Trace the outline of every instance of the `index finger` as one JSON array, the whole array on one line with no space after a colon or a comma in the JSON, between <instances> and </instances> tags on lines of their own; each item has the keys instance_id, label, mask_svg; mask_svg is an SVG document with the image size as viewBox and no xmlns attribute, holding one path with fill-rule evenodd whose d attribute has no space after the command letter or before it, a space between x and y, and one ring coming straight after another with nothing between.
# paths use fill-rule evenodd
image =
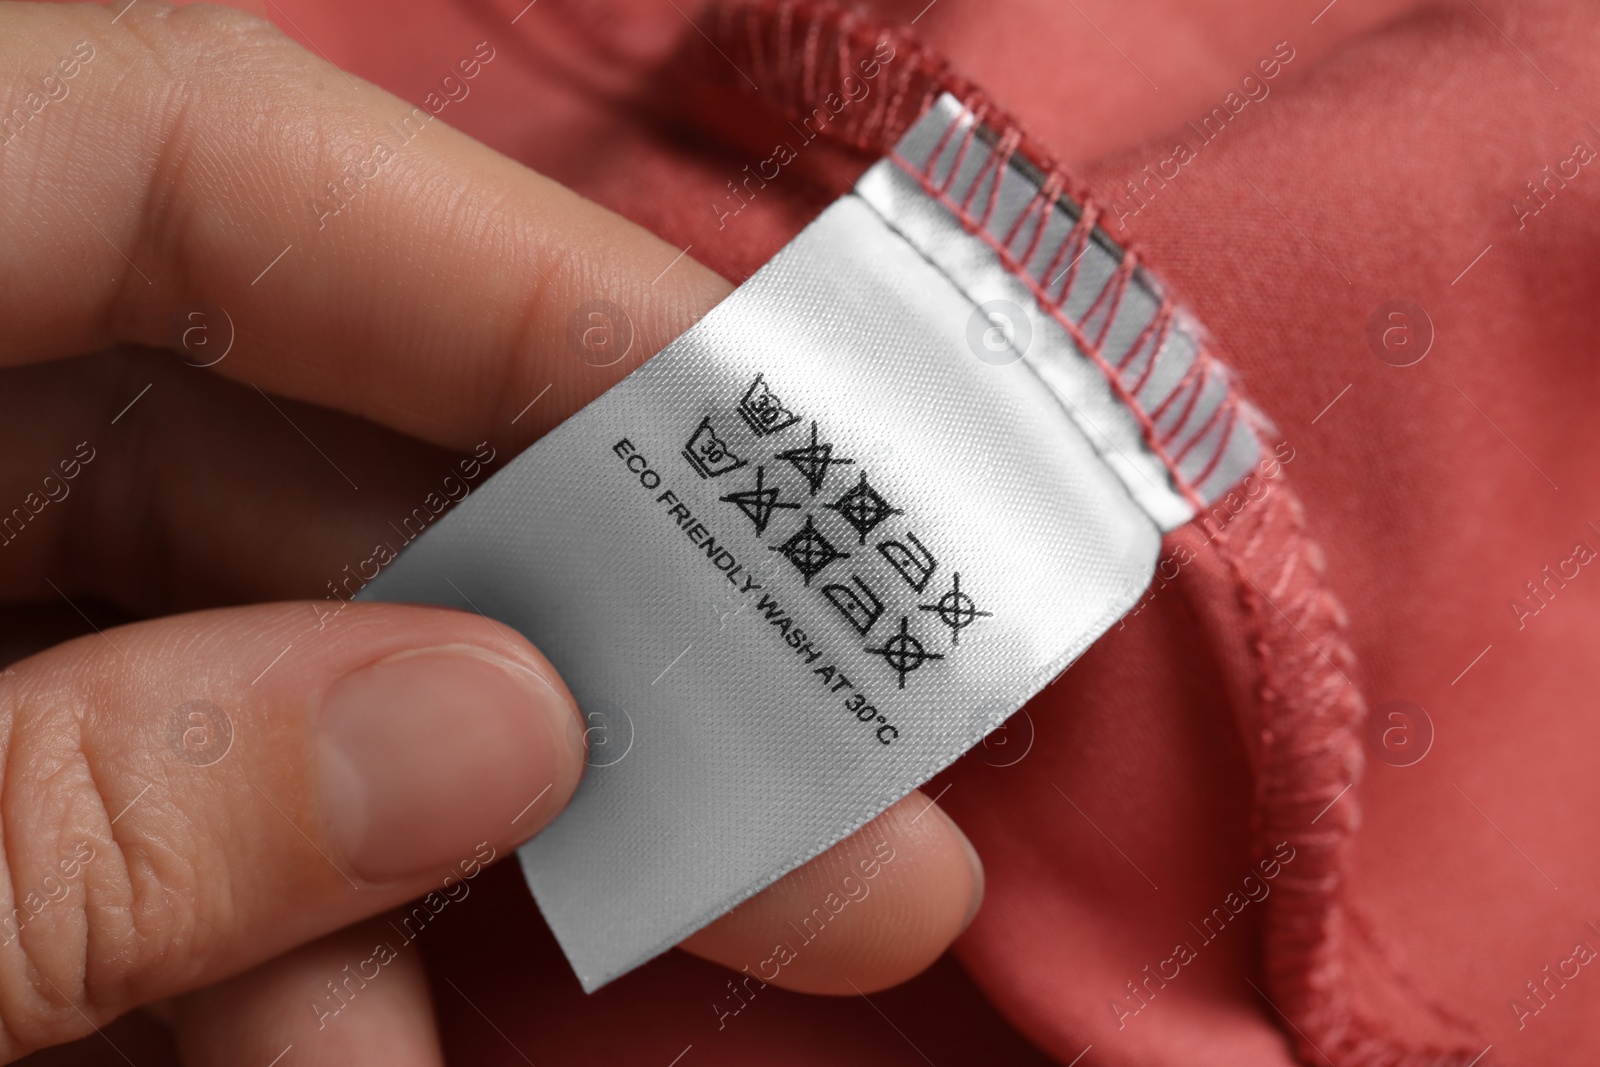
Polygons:
<instances>
[{"instance_id":1,"label":"index finger","mask_svg":"<svg viewBox=\"0 0 1600 1067\"><path fill-rule=\"evenodd\" d=\"M1 99L18 102L0 121L0 283L10 305L0 365L65 357L122 343L167 346L185 309L211 304L227 313L235 341L216 372L289 396L355 414L457 450L485 439L520 443L563 418L652 354L727 293L728 283L647 232L446 126L432 115L339 71L254 16L219 7L164 7L145 1L114 14L100 7L12 4L0 6L0 69L21 72ZM581 338L591 326L611 332L598 359ZM528 418L511 421L538 396Z\"/></svg>"}]
</instances>

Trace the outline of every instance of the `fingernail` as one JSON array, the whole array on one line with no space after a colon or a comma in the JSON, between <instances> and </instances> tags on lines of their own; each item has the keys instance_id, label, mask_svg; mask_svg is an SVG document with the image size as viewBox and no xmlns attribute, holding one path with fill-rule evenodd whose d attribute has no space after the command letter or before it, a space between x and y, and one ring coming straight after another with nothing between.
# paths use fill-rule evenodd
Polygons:
<instances>
[{"instance_id":1,"label":"fingernail","mask_svg":"<svg viewBox=\"0 0 1600 1067\"><path fill-rule=\"evenodd\" d=\"M355 875L381 883L440 870L471 857L478 842L522 840L544 825L569 797L582 765L565 741L577 713L568 693L528 667L472 646L452 646L408 652L359 669L337 682L325 695L317 723L317 758L324 817L335 843Z\"/></svg>"}]
</instances>

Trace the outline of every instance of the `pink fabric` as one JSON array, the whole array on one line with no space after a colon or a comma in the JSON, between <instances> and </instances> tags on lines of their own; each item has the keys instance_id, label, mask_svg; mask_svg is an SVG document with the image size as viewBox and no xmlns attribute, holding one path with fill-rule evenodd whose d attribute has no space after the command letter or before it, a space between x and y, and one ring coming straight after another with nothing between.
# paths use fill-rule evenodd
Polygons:
<instances>
[{"instance_id":1,"label":"pink fabric","mask_svg":"<svg viewBox=\"0 0 1600 1067\"><path fill-rule=\"evenodd\" d=\"M584 999L509 870L476 911L451 918L427 947L431 962L539 1063L668 1062L690 1044L688 1063L971 1063L1194 1064L1381 1063L1444 1048L1486 1064L1580 1063L1600 1058L1600 971L1527 990L1599 936L1600 850L1596 850L1600 577L1543 578L1584 544L1600 549L1593 348L1600 172L1527 187L1600 138L1600 15L1587 5L1541 0L1453 3L1110 0L881 0L869 15L902 24L994 98L1098 194L1113 234L1129 240L1202 318L1293 456L1215 540L1192 526L1169 539L1174 577L1027 709L1036 737L1020 762L970 755L933 785L987 863L988 902L950 961L869 1005L766 991L718 1031L724 976L712 966L674 954ZM691 0L541 0L511 24L526 0L395 0L382 6L277 0L281 24L350 69L419 104L480 40L497 55L443 119L641 223L735 279L749 274L844 186L864 158L818 143L737 215L723 218L725 184L770 153L762 105L690 23L717 38L721 16ZM1424 707L1437 733L1427 757L1409 768L1370 758L1364 708L1400 698ZM1427 309L1436 338L1420 364L1393 368L1369 349L1368 320L1382 303L1403 298ZM501 1037L443 981L435 985L449 1047L459 1063L519 1062ZM1196 928L1261 869L1274 838L1298 835L1295 857L1210 941ZM1171 980L1129 993L1181 943L1196 953ZM1210 143L1186 125L1223 108ZM1167 164L1186 137L1193 158Z\"/></svg>"}]
</instances>

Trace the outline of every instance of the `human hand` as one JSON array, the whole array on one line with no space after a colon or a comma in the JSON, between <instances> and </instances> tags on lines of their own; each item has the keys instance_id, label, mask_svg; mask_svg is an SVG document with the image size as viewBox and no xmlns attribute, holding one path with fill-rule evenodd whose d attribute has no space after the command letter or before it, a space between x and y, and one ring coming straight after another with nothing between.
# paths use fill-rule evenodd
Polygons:
<instances>
[{"instance_id":1,"label":"human hand","mask_svg":"<svg viewBox=\"0 0 1600 1067\"><path fill-rule=\"evenodd\" d=\"M299 1063L438 1063L423 966L414 951L389 959L334 1038L286 991L338 977L338 963L369 958L392 907L470 876L551 821L576 787L584 764L579 713L552 667L519 636L476 614L345 601L348 575L397 520L492 456L506 460L657 350L728 293L728 283L660 241L294 45L262 20L221 8L166 8L147 0L122 9L0 3L0 70L14 71L0 115L0 416L8 446L0 465L0 576L12 649L31 652L0 675L4 738L0 903L0 1057L74 1039L135 1006L159 1003L189 1064L267 1062L292 1043ZM867 906L841 914L833 933L772 983L811 992L873 991L920 971L963 930L981 895L981 870L959 829L915 793L859 833L688 940L686 949L737 968L768 955L781 927L886 840L896 849ZM596 297L626 309L634 341L626 359L598 367L568 346L573 311Z\"/></svg>"}]
</instances>

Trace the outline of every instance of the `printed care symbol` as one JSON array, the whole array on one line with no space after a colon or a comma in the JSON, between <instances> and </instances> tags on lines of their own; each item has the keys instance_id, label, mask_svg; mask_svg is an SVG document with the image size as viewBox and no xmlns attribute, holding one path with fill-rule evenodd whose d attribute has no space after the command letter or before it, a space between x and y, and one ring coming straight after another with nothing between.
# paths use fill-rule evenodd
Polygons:
<instances>
[{"instance_id":1,"label":"printed care symbol","mask_svg":"<svg viewBox=\"0 0 1600 1067\"><path fill-rule=\"evenodd\" d=\"M886 539L878 544L878 551L896 570L913 590L919 593L923 592L937 567L937 561L915 535L908 531L903 542Z\"/></svg>"},{"instance_id":2,"label":"printed care symbol","mask_svg":"<svg viewBox=\"0 0 1600 1067\"><path fill-rule=\"evenodd\" d=\"M906 676L921 667L926 660L936 660L944 658L941 654L926 652L920 641L908 633L908 617L903 615L898 634L884 642L882 648L864 648L865 652L880 656L898 675L898 688L904 689Z\"/></svg>"},{"instance_id":3,"label":"printed care symbol","mask_svg":"<svg viewBox=\"0 0 1600 1067\"><path fill-rule=\"evenodd\" d=\"M943 623L951 629L951 646L959 646L959 631L972 624L978 617L991 617L991 612L977 610L972 597L960 589L960 572L954 572L951 590L945 593L936 603L919 605L919 610L936 612Z\"/></svg>"},{"instance_id":4,"label":"printed care symbol","mask_svg":"<svg viewBox=\"0 0 1600 1067\"><path fill-rule=\"evenodd\" d=\"M758 437L771 435L789 427L801 418L785 407L780 400L765 383L763 374L758 373L738 405L739 412L748 426Z\"/></svg>"},{"instance_id":5,"label":"printed care symbol","mask_svg":"<svg viewBox=\"0 0 1600 1067\"><path fill-rule=\"evenodd\" d=\"M850 575L851 586L835 583L825 585L822 590L823 594L858 632L862 636L866 636L884 611L884 604L872 589L857 575Z\"/></svg>"},{"instance_id":6,"label":"printed care symbol","mask_svg":"<svg viewBox=\"0 0 1600 1067\"><path fill-rule=\"evenodd\" d=\"M858 483L834 502L824 506L828 510L833 510L850 523L858 533L859 543L864 545L866 535L889 516L902 513L900 509L890 507L884 498L869 485L864 470L859 477Z\"/></svg>"},{"instance_id":7,"label":"printed care symbol","mask_svg":"<svg viewBox=\"0 0 1600 1067\"><path fill-rule=\"evenodd\" d=\"M809 586L810 579L838 558L847 558L849 554L838 551L815 526L812 517L808 515L802 528L793 535L782 545L770 549L784 555L803 575L805 584Z\"/></svg>"},{"instance_id":8,"label":"printed care symbol","mask_svg":"<svg viewBox=\"0 0 1600 1067\"><path fill-rule=\"evenodd\" d=\"M830 464L855 464L853 459L832 457L833 445L818 443L818 424L813 420L811 424L810 444L779 453L773 458L786 460L805 478L810 488L810 495L815 496L824 483Z\"/></svg>"},{"instance_id":9,"label":"printed care symbol","mask_svg":"<svg viewBox=\"0 0 1600 1067\"><path fill-rule=\"evenodd\" d=\"M681 453L702 478L714 478L746 465L747 461L734 454L726 443L715 431L709 415L703 417L698 427L685 446Z\"/></svg>"},{"instance_id":10,"label":"printed care symbol","mask_svg":"<svg viewBox=\"0 0 1600 1067\"><path fill-rule=\"evenodd\" d=\"M777 487L767 487L764 483L764 466L758 466L756 474L756 484L754 489L731 493L720 498L721 501L735 504L754 524L758 536L764 533L775 509L798 509L801 505L793 503L779 503L778 498L781 490Z\"/></svg>"}]
</instances>

